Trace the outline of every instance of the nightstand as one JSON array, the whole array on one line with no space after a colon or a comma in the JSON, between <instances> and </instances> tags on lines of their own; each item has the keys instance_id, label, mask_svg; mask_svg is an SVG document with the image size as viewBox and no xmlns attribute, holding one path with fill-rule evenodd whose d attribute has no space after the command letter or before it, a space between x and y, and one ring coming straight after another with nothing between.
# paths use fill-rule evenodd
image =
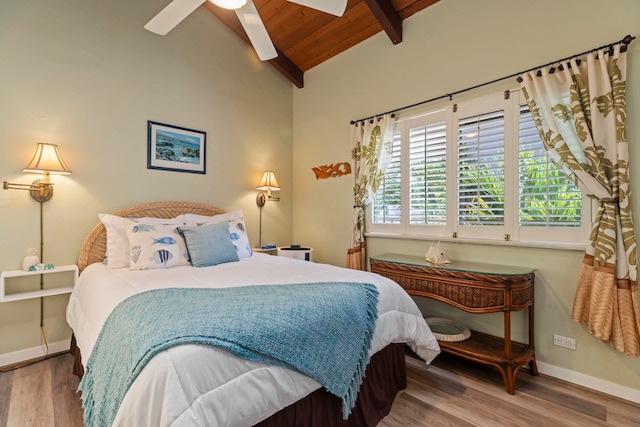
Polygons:
<instances>
[{"instance_id":1,"label":"nightstand","mask_svg":"<svg viewBox=\"0 0 640 427\"><path fill-rule=\"evenodd\" d=\"M283 256L301 260L309 261L313 261L313 248L309 247L303 247L299 245L294 245L287 247L279 247L277 250L277 256Z\"/></svg>"},{"instance_id":2,"label":"nightstand","mask_svg":"<svg viewBox=\"0 0 640 427\"><path fill-rule=\"evenodd\" d=\"M58 295L67 293L71 293L76 283L79 274L77 265L65 265L58 266L53 269L47 270L33 271L15 270L2 272L0 275L0 303L7 302ZM73 276L71 284L67 286L31 291L6 294L6 283L7 279L30 276L56 274L62 273L66 273Z\"/></svg>"},{"instance_id":3,"label":"nightstand","mask_svg":"<svg viewBox=\"0 0 640 427\"><path fill-rule=\"evenodd\" d=\"M253 252L257 252L264 253L270 255L277 255L278 248L277 247L275 248L264 249L257 247L252 249Z\"/></svg>"}]
</instances>

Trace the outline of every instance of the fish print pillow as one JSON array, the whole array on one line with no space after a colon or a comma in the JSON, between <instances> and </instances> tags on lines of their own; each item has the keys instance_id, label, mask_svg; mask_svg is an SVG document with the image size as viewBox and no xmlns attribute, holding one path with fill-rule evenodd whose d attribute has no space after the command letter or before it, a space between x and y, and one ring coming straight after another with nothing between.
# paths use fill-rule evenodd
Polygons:
<instances>
[{"instance_id":1,"label":"fish print pillow","mask_svg":"<svg viewBox=\"0 0 640 427\"><path fill-rule=\"evenodd\" d=\"M239 219L229 220L229 234L231 241L235 248L239 259L247 258L252 256L252 250L250 245L243 218L237 218Z\"/></svg>"},{"instance_id":2,"label":"fish print pillow","mask_svg":"<svg viewBox=\"0 0 640 427\"><path fill-rule=\"evenodd\" d=\"M109 214L99 214L100 220L105 227L107 235L106 256L106 265L111 269L117 268L130 267L130 262L128 238L126 230L130 221L157 224L170 224L185 225L186 218L182 215L171 219L147 217L141 218L127 218Z\"/></svg>"},{"instance_id":3,"label":"fish print pillow","mask_svg":"<svg viewBox=\"0 0 640 427\"><path fill-rule=\"evenodd\" d=\"M129 243L130 253L130 270L162 269L174 267L178 266L189 265L189 257L184 239L180 234L178 230L179 225L173 224L159 224L128 221L126 228Z\"/></svg>"}]
</instances>

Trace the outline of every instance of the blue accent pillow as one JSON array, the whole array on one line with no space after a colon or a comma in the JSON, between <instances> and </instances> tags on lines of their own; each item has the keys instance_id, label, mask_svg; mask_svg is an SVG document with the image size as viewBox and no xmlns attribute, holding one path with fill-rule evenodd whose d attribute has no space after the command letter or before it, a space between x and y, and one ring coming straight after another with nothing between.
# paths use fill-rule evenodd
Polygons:
<instances>
[{"instance_id":1,"label":"blue accent pillow","mask_svg":"<svg viewBox=\"0 0 640 427\"><path fill-rule=\"evenodd\" d=\"M194 227L179 227L180 231L185 239L191 262L194 267L205 267L228 262L240 261L237 252L229 237L229 222L216 224L210 224Z\"/></svg>"}]
</instances>

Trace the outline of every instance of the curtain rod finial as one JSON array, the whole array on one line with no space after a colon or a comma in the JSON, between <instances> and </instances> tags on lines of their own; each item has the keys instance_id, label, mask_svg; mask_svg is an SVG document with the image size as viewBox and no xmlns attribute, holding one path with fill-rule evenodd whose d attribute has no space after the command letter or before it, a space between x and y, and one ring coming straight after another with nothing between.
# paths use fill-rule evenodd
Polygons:
<instances>
[{"instance_id":1,"label":"curtain rod finial","mask_svg":"<svg viewBox=\"0 0 640 427\"><path fill-rule=\"evenodd\" d=\"M631 42L636 38L630 35L628 35L623 38L622 42L627 45L631 43Z\"/></svg>"}]
</instances>

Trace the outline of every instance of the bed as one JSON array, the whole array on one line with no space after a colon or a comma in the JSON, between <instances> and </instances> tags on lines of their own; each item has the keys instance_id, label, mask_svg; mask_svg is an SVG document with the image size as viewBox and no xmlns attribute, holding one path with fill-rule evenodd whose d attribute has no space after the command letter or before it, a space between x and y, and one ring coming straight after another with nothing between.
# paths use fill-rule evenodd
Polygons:
<instances>
[{"instance_id":1,"label":"bed","mask_svg":"<svg viewBox=\"0 0 640 427\"><path fill-rule=\"evenodd\" d=\"M86 238L80 252L78 263L81 274L69 301L67 319L73 331L71 351L75 355L74 373L82 378L105 323L117 306L151 290L182 288L240 288L240 292L255 286L291 286L314 283L356 282L374 286L378 295L376 328L370 340L371 356L349 418L343 418L343 401L315 380L292 369L241 358L226 349L207 345L187 344L171 347L153 356L139 373L123 397L112 426L295 426L316 427L376 425L389 411L397 393L406 387L405 350L406 345L428 363L439 353L439 346L414 302L397 284L376 274L287 258L254 253L239 260L202 268L184 265L160 269L111 268L103 262L107 253L107 233L103 223L98 223ZM225 211L209 205L184 202L158 202L134 206L114 213L116 218L144 218L175 219L188 214L203 217L223 218Z\"/></svg>"}]
</instances>

